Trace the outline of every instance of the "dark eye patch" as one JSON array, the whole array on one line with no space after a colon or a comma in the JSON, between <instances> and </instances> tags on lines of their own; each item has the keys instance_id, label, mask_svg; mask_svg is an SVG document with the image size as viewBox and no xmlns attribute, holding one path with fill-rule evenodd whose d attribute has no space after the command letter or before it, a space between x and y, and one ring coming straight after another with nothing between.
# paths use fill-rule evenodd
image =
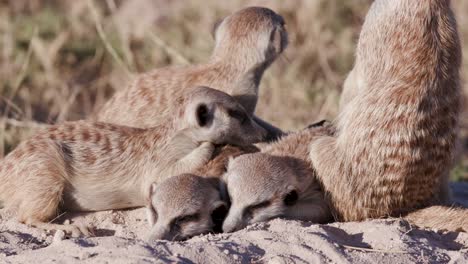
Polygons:
<instances>
[{"instance_id":1,"label":"dark eye patch","mask_svg":"<svg viewBox=\"0 0 468 264\"><path fill-rule=\"evenodd\" d=\"M254 205L249 206L244 210L243 214L243 218L252 218L255 211L260 209L263 208L267 207L271 205L271 202L269 201L265 201Z\"/></svg>"},{"instance_id":2,"label":"dark eye patch","mask_svg":"<svg viewBox=\"0 0 468 264\"><path fill-rule=\"evenodd\" d=\"M193 221L197 221L199 218L200 217L198 213L197 214L187 215L179 217L175 219L171 222L171 227L174 228L180 229L182 225L186 224Z\"/></svg>"},{"instance_id":3,"label":"dark eye patch","mask_svg":"<svg viewBox=\"0 0 468 264\"><path fill-rule=\"evenodd\" d=\"M245 113L241 111L232 109L229 109L228 111L228 115L233 118L240 120L241 123L244 123L246 121L247 117Z\"/></svg>"},{"instance_id":4,"label":"dark eye patch","mask_svg":"<svg viewBox=\"0 0 468 264\"><path fill-rule=\"evenodd\" d=\"M222 226L223 222L226 217L228 213L228 208L224 205L222 205L217 208L211 213L211 217L214 224L213 231L216 233L222 233Z\"/></svg>"},{"instance_id":5,"label":"dark eye patch","mask_svg":"<svg viewBox=\"0 0 468 264\"><path fill-rule=\"evenodd\" d=\"M299 197L297 191L293 190L292 191L285 195L284 200L283 200L285 205L290 206L295 205Z\"/></svg>"},{"instance_id":6,"label":"dark eye patch","mask_svg":"<svg viewBox=\"0 0 468 264\"><path fill-rule=\"evenodd\" d=\"M202 104L198 106L196 111L196 115L198 123L201 127L205 127L208 123L209 115L208 106L204 104Z\"/></svg>"}]
</instances>

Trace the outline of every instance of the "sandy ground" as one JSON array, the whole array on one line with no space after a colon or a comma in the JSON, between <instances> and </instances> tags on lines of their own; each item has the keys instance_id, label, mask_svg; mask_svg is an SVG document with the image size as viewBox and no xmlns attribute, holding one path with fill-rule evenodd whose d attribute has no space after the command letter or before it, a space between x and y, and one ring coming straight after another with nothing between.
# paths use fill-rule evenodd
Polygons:
<instances>
[{"instance_id":1,"label":"sandy ground","mask_svg":"<svg viewBox=\"0 0 468 264\"><path fill-rule=\"evenodd\" d=\"M235 233L199 236L184 242L159 241L151 244L145 243L144 238L149 230L145 215L144 208L124 211L110 211L64 216L73 222L92 223L97 227L97 237L67 239L60 232L54 233L31 228L16 222L4 212L0 211L0 263L161 263L174 262L189 263L384 263L468 263L468 233L459 233L420 229L412 226L402 219L385 219L362 222L336 223L325 225L318 225L305 222L277 219L264 223L257 223ZM468 183L461 183L452 185L457 202L468 205Z\"/></svg>"}]
</instances>

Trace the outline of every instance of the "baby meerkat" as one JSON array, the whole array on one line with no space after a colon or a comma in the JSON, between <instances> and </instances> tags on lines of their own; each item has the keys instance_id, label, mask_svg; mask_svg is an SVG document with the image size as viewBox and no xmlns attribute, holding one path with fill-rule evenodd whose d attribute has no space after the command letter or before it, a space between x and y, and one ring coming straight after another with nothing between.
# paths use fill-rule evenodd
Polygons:
<instances>
[{"instance_id":1,"label":"baby meerkat","mask_svg":"<svg viewBox=\"0 0 468 264\"><path fill-rule=\"evenodd\" d=\"M66 123L48 128L22 143L0 163L0 198L6 208L17 211L19 221L39 228L50 229L60 229L71 232L75 236L81 233L88 234L88 230L68 224L68 226L46 223L57 215L59 210L86 211L93 211L145 206L151 184L158 183L168 177L192 171L209 161L215 149L214 144L229 143L239 145L247 145L264 136L265 130L252 121L241 105L230 96L220 91L205 87L197 87L179 100L179 109L175 108L172 121L154 128L142 129L103 123L94 123L83 121Z\"/></svg>"},{"instance_id":2,"label":"baby meerkat","mask_svg":"<svg viewBox=\"0 0 468 264\"><path fill-rule=\"evenodd\" d=\"M337 220L353 221L390 216L398 216L429 205L447 202L449 198L448 176L455 150L461 102L460 76L461 51L455 18L450 8L450 1L432 0L419 1L407 0L376 0L372 5L365 20L357 47L355 66L346 82L341 112L336 122L337 132L335 136L324 136L313 141L310 146L310 160L332 204L333 213Z\"/></svg>"},{"instance_id":3,"label":"baby meerkat","mask_svg":"<svg viewBox=\"0 0 468 264\"><path fill-rule=\"evenodd\" d=\"M262 153L256 153L243 155L229 161L228 167L223 179L227 187L226 190L231 202L229 213L223 224L223 232L231 232L241 229L249 224L268 220L278 217L292 219L312 221L318 223L323 223L332 219L324 194L308 159L308 142L321 135L334 133L334 128L329 125L315 126L288 135L262 149Z\"/></svg>"},{"instance_id":4,"label":"baby meerkat","mask_svg":"<svg viewBox=\"0 0 468 264\"><path fill-rule=\"evenodd\" d=\"M204 64L181 67L170 67L158 69L141 75L133 82L129 88L118 91L100 110L96 116L98 121L143 128L152 127L166 121L168 116L173 115L173 104L175 99L190 91L193 86L199 85L213 87L234 97L246 110L249 115L259 124L268 130L265 140L274 139L283 133L276 128L255 116L254 113L258 98L258 89L260 81L264 72L286 48L288 41L283 18L270 9L261 7L249 7L238 11L223 19L214 29L215 46L210 60Z\"/></svg>"},{"instance_id":5,"label":"baby meerkat","mask_svg":"<svg viewBox=\"0 0 468 264\"><path fill-rule=\"evenodd\" d=\"M225 216L228 210L228 204L221 198L216 179L212 178L206 178L191 174L182 174L167 179L160 184L156 184L152 185L150 193L151 200L147 208L148 221L151 227L151 231L148 240L150 241L159 240L182 241L197 235L218 231Z\"/></svg>"},{"instance_id":6,"label":"baby meerkat","mask_svg":"<svg viewBox=\"0 0 468 264\"><path fill-rule=\"evenodd\" d=\"M159 239L172 240L184 240L200 234L222 232L222 224L224 219L227 214L229 206L227 198L221 195L220 188L222 188L223 184L220 178L225 171L228 159L244 154L260 151L254 147L245 147L241 148L232 146L224 146L216 156L205 165L194 171L193 174L185 174L172 177L164 181L160 184L153 184L151 188L147 209L148 220L152 228L150 233L149 240L151 241Z\"/></svg>"}]
</instances>

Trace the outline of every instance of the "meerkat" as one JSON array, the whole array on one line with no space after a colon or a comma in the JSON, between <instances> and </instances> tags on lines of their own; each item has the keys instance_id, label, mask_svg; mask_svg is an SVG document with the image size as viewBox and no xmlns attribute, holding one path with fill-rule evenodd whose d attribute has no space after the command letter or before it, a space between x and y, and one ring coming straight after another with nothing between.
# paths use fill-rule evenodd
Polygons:
<instances>
[{"instance_id":1,"label":"meerkat","mask_svg":"<svg viewBox=\"0 0 468 264\"><path fill-rule=\"evenodd\" d=\"M222 232L222 223L228 211L229 206L229 202L222 194L223 183L220 179L226 169L228 159L249 153L260 151L254 147L245 147L241 148L232 146L224 146L219 152L215 154L216 156L205 165L200 167L189 174L185 174L171 177L158 184L154 183L151 187L150 194L148 198L147 209L148 221L151 227L151 231L148 240L151 241L162 239L167 240L185 240L197 235L209 233L217 233Z\"/></svg>"},{"instance_id":2,"label":"meerkat","mask_svg":"<svg viewBox=\"0 0 468 264\"><path fill-rule=\"evenodd\" d=\"M356 60L349 82L345 89L357 89L353 91L346 91L349 102L342 102L342 109L335 123L337 131L335 136L326 135L313 141L310 145L310 159L332 205L332 209L336 219L342 221L356 221L372 218L401 215L432 204L444 203L449 200L448 175L451 168L457 135L461 94L459 73L461 58L460 43L455 19L450 7L450 1L434 0L421 1L403 0L376 0L372 5L363 25L357 47Z\"/></svg>"},{"instance_id":3,"label":"meerkat","mask_svg":"<svg viewBox=\"0 0 468 264\"><path fill-rule=\"evenodd\" d=\"M229 160L227 171L223 177L226 187L220 190L224 196L230 196L231 206L222 228L224 232L233 232L239 230L252 223L261 222L280 217L287 219L310 221L316 223L324 223L333 220L330 202L327 198L309 159L307 148L308 143L317 139L324 135L331 135L335 134L335 129L330 123L313 126L300 132L292 133L283 137L278 141L263 148L261 153L246 154ZM468 231L468 209L442 206L431 206L399 216L416 226L442 230L457 231Z\"/></svg>"},{"instance_id":4,"label":"meerkat","mask_svg":"<svg viewBox=\"0 0 468 264\"><path fill-rule=\"evenodd\" d=\"M298 132L294 132L262 148L260 153L245 154L230 160L223 178L226 187L224 196L228 196L231 202L231 206L222 228L224 232L233 232L253 223L265 221L278 217L292 219L312 221L318 223L324 223L332 219L324 194L309 160L308 143L321 135L334 133L334 128L329 124L313 126Z\"/></svg>"},{"instance_id":5,"label":"meerkat","mask_svg":"<svg viewBox=\"0 0 468 264\"><path fill-rule=\"evenodd\" d=\"M205 87L198 87L179 100L179 109L173 113L172 121L154 128L144 129L134 128L104 123L93 123L85 121L70 122L48 128L22 143L0 163L0 199L7 209L16 211L20 222L43 229L60 229L70 233L74 236L90 234L85 227L46 223L56 217L59 211L94 211L145 206L151 183L158 183L168 177L192 171L208 162L214 153L214 144L232 144L247 145L264 136L266 131L254 122L239 103L230 96L220 91Z\"/></svg>"},{"instance_id":6,"label":"meerkat","mask_svg":"<svg viewBox=\"0 0 468 264\"><path fill-rule=\"evenodd\" d=\"M286 48L288 40L283 18L270 9L261 7L249 7L238 11L223 19L214 29L215 46L209 61L204 64L181 67L169 67L157 69L141 75L131 84L129 88L118 91L99 111L94 118L99 121L143 128L151 127L162 123L173 113L172 106L174 99L190 91L193 86L201 85L215 88L233 96L256 122L268 130L268 134L265 140L270 140L282 135L282 131L262 120L254 115L258 97L259 84L264 72Z\"/></svg>"}]
</instances>

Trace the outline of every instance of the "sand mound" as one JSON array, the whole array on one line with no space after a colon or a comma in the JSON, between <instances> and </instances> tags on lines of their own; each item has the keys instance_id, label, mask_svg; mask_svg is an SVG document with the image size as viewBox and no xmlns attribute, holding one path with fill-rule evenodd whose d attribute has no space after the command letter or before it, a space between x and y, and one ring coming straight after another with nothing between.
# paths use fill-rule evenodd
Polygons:
<instances>
[{"instance_id":1,"label":"sand mound","mask_svg":"<svg viewBox=\"0 0 468 264\"><path fill-rule=\"evenodd\" d=\"M162 262L203 263L320 263L324 262L339 263L355 262L360 263L410 263L419 262L428 263L435 262L468 263L468 233L443 232L435 230L425 230L410 226L406 221L399 219L376 220L363 222L337 223L325 225L318 225L305 222L277 219L264 223L255 224L235 233L199 236L184 242L176 242L160 241L149 244L143 240L149 230L145 215L144 208L124 211L110 211L64 216L73 222L93 224L97 228L96 237L88 238L64 238L60 232L54 233L31 228L18 223L4 212L0 211L1 220L0 227L0 263L48 263L52 262L65 263L91 262L130 263ZM468 202L468 184L458 184L453 186L459 202L464 203Z\"/></svg>"}]
</instances>

